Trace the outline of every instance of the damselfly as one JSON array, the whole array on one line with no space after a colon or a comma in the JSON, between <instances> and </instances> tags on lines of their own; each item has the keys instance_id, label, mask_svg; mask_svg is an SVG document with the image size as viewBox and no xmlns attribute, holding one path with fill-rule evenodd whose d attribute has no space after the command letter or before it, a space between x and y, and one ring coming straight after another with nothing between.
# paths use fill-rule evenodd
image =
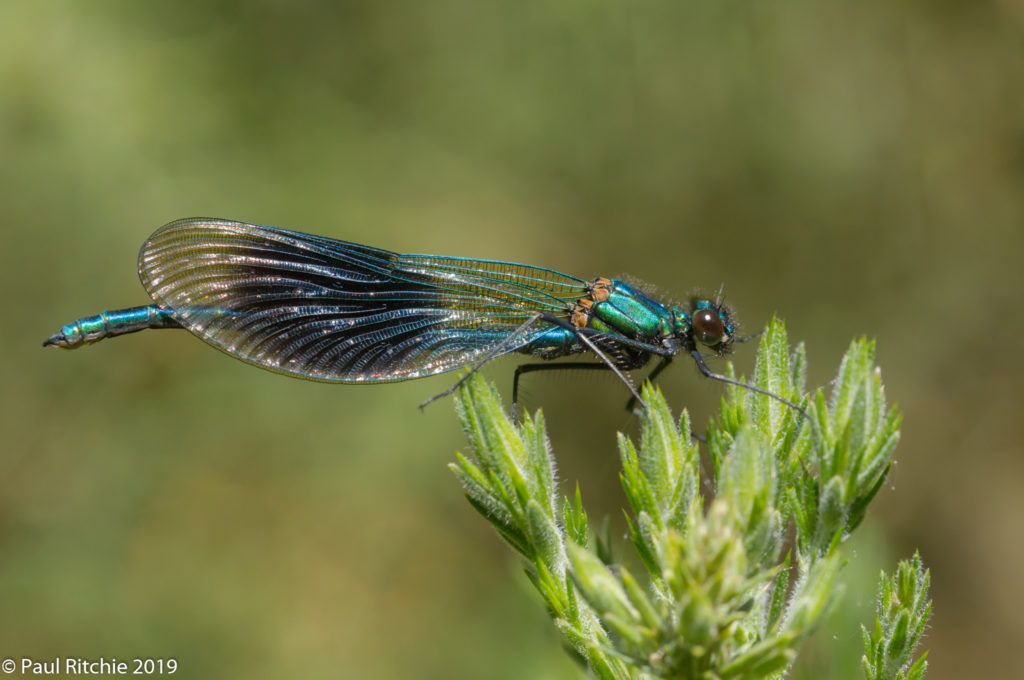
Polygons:
<instances>
[{"instance_id":1,"label":"damselfly","mask_svg":"<svg viewBox=\"0 0 1024 680\"><path fill-rule=\"evenodd\" d=\"M151 328L184 328L225 353L262 368L310 380L346 383L388 382L425 377L469 366L473 370L491 359L513 352L547 360L590 352L598 361L523 364L514 373L513 404L517 403L519 379L526 372L554 368L611 370L624 381L637 401L641 399L625 373L645 366L653 356L660 359L648 378L656 377L680 352L690 355L703 376L764 391L708 369L701 348L721 357L738 339L733 315L719 300L693 299L686 307L660 302L626 281L602 276L589 281L548 269L510 262L417 254L402 254L316 235L229 220L200 218L174 221L157 230L144 244L138 258L138 275L155 304L104 312L72 321L42 344L70 349L115 336ZM763 392L796 408L780 396Z\"/></svg>"}]
</instances>

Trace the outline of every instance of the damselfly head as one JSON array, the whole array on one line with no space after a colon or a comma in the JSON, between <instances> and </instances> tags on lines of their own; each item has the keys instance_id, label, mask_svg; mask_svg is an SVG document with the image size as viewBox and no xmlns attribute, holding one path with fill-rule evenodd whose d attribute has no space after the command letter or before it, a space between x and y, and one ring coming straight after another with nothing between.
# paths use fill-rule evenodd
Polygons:
<instances>
[{"instance_id":1,"label":"damselfly head","mask_svg":"<svg viewBox=\"0 0 1024 680\"><path fill-rule=\"evenodd\" d=\"M690 327L693 340L721 355L729 352L731 344L735 341L735 325L731 317L731 313L724 305L708 300L693 300L692 305L692 310L690 314Z\"/></svg>"}]
</instances>

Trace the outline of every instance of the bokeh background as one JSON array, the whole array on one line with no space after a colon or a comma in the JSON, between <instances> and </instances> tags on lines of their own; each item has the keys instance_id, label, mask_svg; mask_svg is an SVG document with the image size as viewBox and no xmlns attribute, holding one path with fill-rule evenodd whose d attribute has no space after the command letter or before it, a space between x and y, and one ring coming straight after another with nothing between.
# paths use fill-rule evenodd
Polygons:
<instances>
[{"instance_id":1,"label":"bokeh background","mask_svg":"<svg viewBox=\"0 0 1024 680\"><path fill-rule=\"evenodd\" d=\"M935 614L928 638L932 678L1017 677L1009 656L1024 637L1022 383L1024 212L1024 5L1018 0L812 2L558 0L142 3L4 2L0 11L0 264L3 375L0 403L0 656L176 657L182 678L578 678L511 553L470 509L445 465L464 444L449 401L418 412L416 404L450 385L450 377L373 387L330 386L287 379L231 360L183 332L150 332L68 353L40 349L42 339L76 316L148 302L135 274L136 251L151 231L173 218L206 214L290 227L397 250L518 260L590 277L631 273L678 296L721 286L750 331L777 313L809 348L812 384L825 384L853 336L876 336L889 395L906 413L899 463L849 553L849 588L836 617L795 671L797 677L858 678L859 623L869 621L876 573L919 549L932 572ZM614 379L561 373L529 377L525 404L545 408L565 488L580 480L591 515L620 517L614 431L636 431ZM682 361L661 381L672 402L704 422L722 390ZM514 362L506 359L486 371L507 391ZM739 371L751 370L752 347L734 357Z\"/></svg>"}]
</instances>

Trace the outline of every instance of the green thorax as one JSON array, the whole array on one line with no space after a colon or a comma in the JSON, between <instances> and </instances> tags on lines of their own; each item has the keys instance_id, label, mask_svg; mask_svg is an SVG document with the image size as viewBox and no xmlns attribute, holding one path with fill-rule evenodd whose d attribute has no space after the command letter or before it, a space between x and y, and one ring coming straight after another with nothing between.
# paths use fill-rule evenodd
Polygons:
<instances>
[{"instance_id":1,"label":"green thorax","mask_svg":"<svg viewBox=\"0 0 1024 680\"><path fill-rule=\"evenodd\" d=\"M611 279L606 299L595 301L591 309L591 316L588 325L598 330L613 331L632 338L653 341L676 334L679 314L685 319L685 313L656 301L626 282L616 279Z\"/></svg>"}]
</instances>

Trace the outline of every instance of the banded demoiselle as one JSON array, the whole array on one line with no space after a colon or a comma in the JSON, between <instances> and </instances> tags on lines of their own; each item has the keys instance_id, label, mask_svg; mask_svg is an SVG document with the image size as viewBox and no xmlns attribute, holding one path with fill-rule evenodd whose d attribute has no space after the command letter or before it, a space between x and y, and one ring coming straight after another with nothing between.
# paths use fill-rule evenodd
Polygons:
<instances>
[{"instance_id":1,"label":"banded demoiselle","mask_svg":"<svg viewBox=\"0 0 1024 680\"><path fill-rule=\"evenodd\" d=\"M513 404L517 403L519 378L523 373L547 368L602 369L614 371L640 400L625 372L644 367L653 356L661 359L649 377L654 378L679 353L688 353L704 376L763 391L708 369L701 348L721 357L738 340L732 313L718 301L694 298L686 307L660 302L626 281L602 276L589 281L549 269L511 262L418 254L403 254L311 234L223 219L192 218L174 221L157 230L142 247L138 259L138 274L154 304L106 312L74 320L42 344L71 349L110 337L152 328L183 328L225 353L261 368L310 380L347 383L389 382L424 377L466 367L474 369L493 358L514 352L546 360L590 352L598 361L523 364L514 371Z\"/></svg>"}]
</instances>

